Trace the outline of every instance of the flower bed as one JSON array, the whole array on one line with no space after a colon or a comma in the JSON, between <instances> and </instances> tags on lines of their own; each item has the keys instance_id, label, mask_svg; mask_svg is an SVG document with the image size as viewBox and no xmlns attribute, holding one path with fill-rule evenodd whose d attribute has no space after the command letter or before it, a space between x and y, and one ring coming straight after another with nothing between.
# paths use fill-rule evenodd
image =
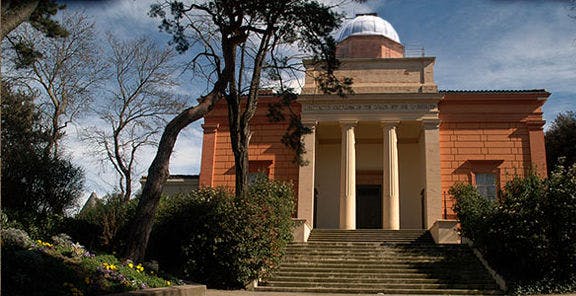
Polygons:
<instances>
[{"instance_id":1,"label":"flower bed","mask_svg":"<svg viewBox=\"0 0 576 296\"><path fill-rule=\"evenodd\" d=\"M48 294L61 295L102 295L151 288L169 287L175 284L182 284L177 279L165 279L156 275L154 270L148 270L142 264L133 262L129 260L123 261L118 260L115 256L107 254L93 254L77 243L73 243L67 235L54 236L50 242L40 240L32 241L25 232L17 229L4 229L2 233L2 247L3 255L2 269L11 271L2 274L3 290L8 292L13 291L20 291L25 295L34 295L39 291L44 291Z\"/></svg>"}]
</instances>

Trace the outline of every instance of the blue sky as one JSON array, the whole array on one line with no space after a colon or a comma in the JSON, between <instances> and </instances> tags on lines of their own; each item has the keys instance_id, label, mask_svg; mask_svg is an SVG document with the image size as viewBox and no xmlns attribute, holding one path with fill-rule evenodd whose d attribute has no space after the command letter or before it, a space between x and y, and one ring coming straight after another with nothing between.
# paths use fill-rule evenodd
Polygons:
<instances>
[{"instance_id":1,"label":"blue sky","mask_svg":"<svg viewBox=\"0 0 576 296\"><path fill-rule=\"evenodd\" d=\"M449 90L536 89L545 89L552 93L544 108L544 117L550 123L560 111L576 110L576 37L576 17L576 11L569 11L570 1L504 0L388 0L382 1L372 0L362 4L352 3L339 8L351 18L357 13L375 12L393 25L407 49L424 48L426 55L436 57L435 78L440 89ZM170 36L157 30L158 20L147 16L150 0L118 0L94 1L68 1L68 10L84 10L86 14L93 17L100 32L112 31L120 38L128 38L146 35L165 45ZM202 132L198 122L184 131L177 144L171 167L171 174L198 174L200 165L201 139ZM101 194L112 190L111 183L113 179L111 170L102 171L98 166L86 167L89 191L94 190ZM192 102L205 88L183 76L181 91L189 96ZM144 172L152 158L154 150L145 152L140 164L140 172ZM79 163L86 164L87 155L81 152L83 148L80 144L72 153ZM330 0L332 4L343 0Z\"/></svg>"}]
</instances>

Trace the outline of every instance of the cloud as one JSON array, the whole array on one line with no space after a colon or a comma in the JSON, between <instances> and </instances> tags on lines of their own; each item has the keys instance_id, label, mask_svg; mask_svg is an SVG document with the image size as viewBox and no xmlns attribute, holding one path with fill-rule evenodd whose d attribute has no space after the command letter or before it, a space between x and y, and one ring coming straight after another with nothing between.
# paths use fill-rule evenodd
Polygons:
<instances>
[{"instance_id":1,"label":"cloud","mask_svg":"<svg viewBox=\"0 0 576 296\"><path fill-rule=\"evenodd\" d=\"M203 131L200 125L200 122L196 122L191 125L182 131L176 143L175 148L170 161L170 174L199 174L200 170L201 157L202 147Z\"/></svg>"},{"instance_id":2,"label":"cloud","mask_svg":"<svg viewBox=\"0 0 576 296\"><path fill-rule=\"evenodd\" d=\"M469 89L523 89L544 88L554 91L573 91L572 87L576 81L576 45L573 40L576 36L575 25L570 26L571 19L566 15L564 8L551 9L552 16L548 18L546 22L527 22L509 21L505 23L478 23L476 28L472 27L468 28L465 34L479 40L463 40L466 44L457 46L459 51L449 50L448 55L439 50L437 67L438 81L442 88ZM499 13L507 17L513 14L513 7L501 8ZM515 18L525 19L520 15Z\"/></svg>"}]
</instances>

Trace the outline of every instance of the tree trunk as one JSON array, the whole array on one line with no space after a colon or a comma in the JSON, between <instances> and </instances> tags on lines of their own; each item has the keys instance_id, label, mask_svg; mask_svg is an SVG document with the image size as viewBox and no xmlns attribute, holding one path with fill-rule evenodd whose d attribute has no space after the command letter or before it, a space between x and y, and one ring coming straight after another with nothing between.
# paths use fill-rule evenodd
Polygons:
<instances>
[{"instance_id":1,"label":"tree trunk","mask_svg":"<svg viewBox=\"0 0 576 296\"><path fill-rule=\"evenodd\" d=\"M240 196L245 192L248 182L249 163L248 152L250 133L249 126L243 123L240 117L239 99L237 96L227 97L231 145L235 160L235 192L236 196Z\"/></svg>"},{"instance_id":2,"label":"tree trunk","mask_svg":"<svg viewBox=\"0 0 576 296\"><path fill-rule=\"evenodd\" d=\"M18 26L25 21L29 19L32 14L36 9L39 3L39 0L33 1L27 0L29 1L20 1L24 3L14 5L14 3L3 3L2 5L8 7L2 7L1 12L1 36L2 40L13 30ZM9 1L12 2L17 2L15 1Z\"/></svg>"},{"instance_id":3,"label":"tree trunk","mask_svg":"<svg viewBox=\"0 0 576 296\"><path fill-rule=\"evenodd\" d=\"M236 196L242 195L246 190L248 185L249 165L249 158L248 151L249 141L246 141L245 133L240 133L240 140L236 149L233 149L235 160L235 175L236 173L235 184Z\"/></svg>"},{"instance_id":4,"label":"tree trunk","mask_svg":"<svg viewBox=\"0 0 576 296\"><path fill-rule=\"evenodd\" d=\"M169 175L169 163L174 145L181 130L193 122L201 118L212 109L217 102L221 99L222 87L222 83L218 81L211 93L201 99L198 105L185 110L168 123L162 135L156 155L148 171L148 174L136 212L135 218L132 222L130 236L124 253L124 257L137 261L141 261L144 257L152 228L155 214L161 197L163 187Z\"/></svg>"},{"instance_id":5,"label":"tree trunk","mask_svg":"<svg viewBox=\"0 0 576 296\"><path fill-rule=\"evenodd\" d=\"M132 180L131 175L129 172L125 177L125 190L124 194L123 199L125 203L128 203L131 197L132 188L131 185Z\"/></svg>"}]
</instances>

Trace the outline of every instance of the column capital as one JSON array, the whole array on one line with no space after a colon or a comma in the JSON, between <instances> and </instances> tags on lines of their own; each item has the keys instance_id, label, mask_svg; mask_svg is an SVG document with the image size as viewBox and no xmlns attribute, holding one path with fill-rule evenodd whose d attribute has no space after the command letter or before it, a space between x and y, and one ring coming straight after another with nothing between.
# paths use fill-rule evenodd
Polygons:
<instances>
[{"instance_id":1,"label":"column capital","mask_svg":"<svg viewBox=\"0 0 576 296\"><path fill-rule=\"evenodd\" d=\"M441 122L440 119L424 119L420 122L422 122L422 128L426 130L434 129L438 129Z\"/></svg>"},{"instance_id":2,"label":"column capital","mask_svg":"<svg viewBox=\"0 0 576 296\"><path fill-rule=\"evenodd\" d=\"M527 120L526 125L529 131L534 131L543 130L543 126L544 126L546 122L543 120L531 120L533 121L528 121Z\"/></svg>"},{"instance_id":3,"label":"column capital","mask_svg":"<svg viewBox=\"0 0 576 296\"><path fill-rule=\"evenodd\" d=\"M303 126L312 130L313 131L314 131L318 123L318 121L312 120L310 121L303 121L301 122Z\"/></svg>"},{"instance_id":4,"label":"column capital","mask_svg":"<svg viewBox=\"0 0 576 296\"><path fill-rule=\"evenodd\" d=\"M382 128L386 128L388 129L392 128L396 128L400 122L401 121L387 120L382 120L380 121L380 125Z\"/></svg>"},{"instance_id":5,"label":"column capital","mask_svg":"<svg viewBox=\"0 0 576 296\"><path fill-rule=\"evenodd\" d=\"M340 120L339 123L340 126L343 127L347 128L354 127L357 125L358 121L356 120Z\"/></svg>"},{"instance_id":6,"label":"column capital","mask_svg":"<svg viewBox=\"0 0 576 296\"><path fill-rule=\"evenodd\" d=\"M219 127L219 124L215 123L217 124L203 124L201 125L203 129L205 134L209 133L213 133L217 131Z\"/></svg>"}]
</instances>

